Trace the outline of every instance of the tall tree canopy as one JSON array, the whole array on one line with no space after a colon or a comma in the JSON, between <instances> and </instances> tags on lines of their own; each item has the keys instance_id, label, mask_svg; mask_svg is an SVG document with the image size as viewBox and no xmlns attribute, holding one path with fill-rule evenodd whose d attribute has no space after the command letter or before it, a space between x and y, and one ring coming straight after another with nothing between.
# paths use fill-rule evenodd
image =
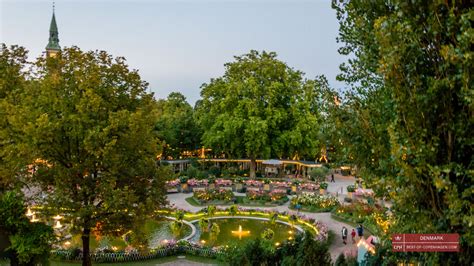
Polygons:
<instances>
[{"instance_id":1,"label":"tall tree canopy","mask_svg":"<svg viewBox=\"0 0 474 266\"><path fill-rule=\"evenodd\" d=\"M163 148L162 158L166 158L170 157L176 159L185 151L192 151L199 148L201 139L201 132L194 119L194 111L191 105L186 100L185 96L177 92L173 92L165 99L157 100L158 120L156 124L156 128L159 138L162 140Z\"/></svg>"},{"instance_id":2,"label":"tall tree canopy","mask_svg":"<svg viewBox=\"0 0 474 266\"><path fill-rule=\"evenodd\" d=\"M17 111L18 107L21 103L21 95L27 85L28 73L24 70L28 67L27 58L27 51L22 47L14 46L8 47L4 44L1 44L0 51L0 193L5 190L10 189L19 185L17 176L25 167L29 159L31 159L27 146L22 146L19 140L21 137L13 126L17 121L18 117L14 115Z\"/></svg>"},{"instance_id":3,"label":"tall tree canopy","mask_svg":"<svg viewBox=\"0 0 474 266\"><path fill-rule=\"evenodd\" d=\"M221 77L213 79L207 84L203 84L201 93L202 99L198 106L198 118L203 131L203 144L231 157L249 157L252 163L250 173L251 177L255 177L255 158L284 157L304 157L314 159L318 150L318 141L317 137L318 129L320 88L327 87L327 81L322 77L316 80L303 80L303 73L293 69L277 59L277 54L273 52L262 52L252 51L242 56L236 56L234 62L225 64L225 74Z\"/></svg>"},{"instance_id":4,"label":"tall tree canopy","mask_svg":"<svg viewBox=\"0 0 474 266\"><path fill-rule=\"evenodd\" d=\"M74 226L82 231L83 249L84 254L83 265L90 265L89 250L89 239L91 230L119 232L131 227L134 220L142 217L164 202L163 181L156 176L157 139L154 130L154 123L157 119L152 95L146 93L147 83L141 80L137 72L129 70L124 58L114 58L105 52L84 52L75 47L62 51L57 57L37 60L35 78L25 92L24 97L22 126L18 125L22 130L28 145L33 148L36 157L41 159L33 178L48 195L44 201L51 210L61 210Z\"/></svg>"},{"instance_id":5,"label":"tall tree canopy","mask_svg":"<svg viewBox=\"0 0 474 266\"><path fill-rule=\"evenodd\" d=\"M27 59L27 52L23 47L15 46L8 47L1 43L0 50L0 257L9 257L11 265L34 265L48 260L51 243L53 239L53 233L51 227L39 222L33 223L29 221L26 215L25 199L19 189L25 185L24 173L27 168L25 167L32 157L27 145L23 144L21 134L18 134L18 129L14 126L18 121L18 116L15 115L22 103L21 95L28 84L29 75L27 71L28 64Z\"/></svg>"},{"instance_id":6,"label":"tall tree canopy","mask_svg":"<svg viewBox=\"0 0 474 266\"><path fill-rule=\"evenodd\" d=\"M430 264L464 265L473 262L474 224L473 198L474 186L473 160L474 128L473 119L474 115L472 70L474 10L469 1L442 2L416 1L370 1L352 0L332 2L340 21L340 40L346 45L339 51L353 58L340 67L344 71L339 77L350 84L353 90L347 93L341 106L333 106L331 115L337 127L335 133L344 146L347 158L351 159L361 170L361 174L376 190L378 194L391 197L394 203L391 233L459 233L461 237L461 253L396 253L395 259L417 258ZM389 263L387 253L383 263Z\"/></svg>"}]
</instances>

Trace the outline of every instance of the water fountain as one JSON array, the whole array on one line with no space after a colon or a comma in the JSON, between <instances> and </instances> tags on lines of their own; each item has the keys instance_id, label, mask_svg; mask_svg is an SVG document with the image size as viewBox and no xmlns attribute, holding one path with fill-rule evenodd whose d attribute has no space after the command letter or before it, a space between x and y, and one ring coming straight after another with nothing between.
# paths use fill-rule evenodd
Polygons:
<instances>
[{"instance_id":1,"label":"water fountain","mask_svg":"<svg viewBox=\"0 0 474 266\"><path fill-rule=\"evenodd\" d=\"M241 240L242 236L246 236L250 234L250 231L246 230L248 231L244 231L243 232L242 227L243 226L239 225L239 230L237 231L232 231L231 230L232 234L239 236L239 240L240 238Z\"/></svg>"}]
</instances>

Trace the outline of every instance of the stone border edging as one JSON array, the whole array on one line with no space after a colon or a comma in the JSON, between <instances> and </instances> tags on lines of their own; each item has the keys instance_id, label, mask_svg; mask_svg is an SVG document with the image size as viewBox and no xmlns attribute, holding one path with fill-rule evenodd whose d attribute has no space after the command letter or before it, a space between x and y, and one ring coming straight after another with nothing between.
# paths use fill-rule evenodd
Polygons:
<instances>
[{"instance_id":1,"label":"stone border edging","mask_svg":"<svg viewBox=\"0 0 474 266\"><path fill-rule=\"evenodd\" d=\"M260 217L244 216L215 216L217 217L213 217L207 218L211 220L216 219L223 219L232 218L246 219L259 220L268 221L271 219L267 218ZM280 220L276 220L276 222L292 227L292 225L287 222L282 221ZM296 225L294 225L294 229L295 227L299 232L304 233L304 231L300 226ZM199 221L199 219L194 220L190 221L190 223L194 223ZM194 234L193 235L194 237Z\"/></svg>"},{"instance_id":2,"label":"stone border edging","mask_svg":"<svg viewBox=\"0 0 474 266\"><path fill-rule=\"evenodd\" d=\"M191 234L179 240L184 240L188 241L195 235L197 230L195 226L192 223L185 220L182 220L183 223L191 227L192 232L191 233ZM165 216L163 217L170 220L172 220L176 221L177 219L175 217Z\"/></svg>"}]
</instances>

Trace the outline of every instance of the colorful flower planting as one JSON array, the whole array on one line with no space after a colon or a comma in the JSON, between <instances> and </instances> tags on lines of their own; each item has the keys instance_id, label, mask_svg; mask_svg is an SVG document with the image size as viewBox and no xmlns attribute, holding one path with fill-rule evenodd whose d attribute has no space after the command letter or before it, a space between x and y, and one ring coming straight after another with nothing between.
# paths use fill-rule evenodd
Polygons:
<instances>
[{"instance_id":1,"label":"colorful flower planting","mask_svg":"<svg viewBox=\"0 0 474 266\"><path fill-rule=\"evenodd\" d=\"M267 203L275 205L280 205L288 201L287 193L286 190L279 189L275 189L271 191L270 192L261 190L248 190L246 193L246 197L244 201L245 204L249 204L253 205L258 203L261 204L266 205L266 202Z\"/></svg>"},{"instance_id":2,"label":"colorful flower planting","mask_svg":"<svg viewBox=\"0 0 474 266\"><path fill-rule=\"evenodd\" d=\"M215 182L216 185L220 187L228 187L232 186L233 183L232 180L226 179L216 179Z\"/></svg>"},{"instance_id":3,"label":"colorful flower planting","mask_svg":"<svg viewBox=\"0 0 474 266\"><path fill-rule=\"evenodd\" d=\"M273 181L275 182L271 182L271 184L273 187L274 188L287 189L291 187L291 182L285 182Z\"/></svg>"},{"instance_id":4,"label":"colorful flower planting","mask_svg":"<svg viewBox=\"0 0 474 266\"><path fill-rule=\"evenodd\" d=\"M291 207L294 208L297 206L304 210L315 212L324 212L332 210L340 204L337 198L330 196L321 196L317 194L313 193L303 193L299 195L291 200Z\"/></svg>"},{"instance_id":5,"label":"colorful flower planting","mask_svg":"<svg viewBox=\"0 0 474 266\"><path fill-rule=\"evenodd\" d=\"M304 191L315 191L319 190L320 187L319 184L309 183L303 183L299 185L299 190Z\"/></svg>"},{"instance_id":6,"label":"colorful flower planting","mask_svg":"<svg viewBox=\"0 0 474 266\"><path fill-rule=\"evenodd\" d=\"M180 179L173 179L175 180L166 181L165 184L167 188L173 188L179 185L180 185L181 181L180 183Z\"/></svg>"},{"instance_id":7,"label":"colorful flower planting","mask_svg":"<svg viewBox=\"0 0 474 266\"><path fill-rule=\"evenodd\" d=\"M207 186L209 185L209 181L206 179L200 180L193 178L188 180L187 179L187 183L189 186L196 187Z\"/></svg>"},{"instance_id":8,"label":"colorful flower planting","mask_svg":"<svg viewBox=\"0 0 474 266\"><path fill-rule=\"evenodd\" d=\"M194 191L193 197L201 202L222 201L227 202L232 201L234 200L234 196L233 192L228 190L222 189L216 189L212 190Z\"/></svg>"},{"instance_id":9,"label":"colorful flower planting","mask_svg":"<svg viewBox=\"0 0 474 266\"><path fill-rule=\"evenodd\" d=\"M261 187L263 186L263 182L262 181L254 180L246 180L245 183L247 187Z\"/></svg>"}]
</instances>

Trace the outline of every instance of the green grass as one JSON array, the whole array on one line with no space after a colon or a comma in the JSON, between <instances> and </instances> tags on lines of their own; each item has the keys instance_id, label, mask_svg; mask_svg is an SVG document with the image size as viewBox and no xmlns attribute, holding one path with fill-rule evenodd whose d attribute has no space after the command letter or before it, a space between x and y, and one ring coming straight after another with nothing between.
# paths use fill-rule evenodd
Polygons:
<instances>
[{"instance_id":1,"label":"green grass","mask_svg":"<svg viewBox=\"0 0 474 266\"><path fill-rule=\"evenodd\" d=\"M331 213L331 218L333 218L335 220L345 223L354 227L355 229L358 225L359 224L364 224L364 235L366 236L373 235L375 230L369 228L362 222L359 223L345 218L334 213Z\"/></svg>"},{"instance_id":2,"label":"green grass","mask_svg":"<svg viewBox=\"0 0 474 266\"><path fill-rule=\"evenodd\" d=\"M318 213L331 212L337 207L323 208L314 208L316 207L301 206L303 207L299 210L305 212ZM289 207L289 209L293 210L297 210L294 206L290 204Z\"/></svg>"},{"instance_id":3,"label":"green grass","mask_svg":"<svg viewBox=\"0 0 474 266\"><path fill-rule=\"evenodd\" d=\"M204 206L202 205L197 201L196 200L192 195L191 197L184 198L186 199L184 200L190 204L190 205L198 207L200 206Z\"/></svg>"},{"instance_id":4,"label":"green grass","mask_svg":"<svg viewBox=\"0 0 474 266\"><path fill-rule=\"evenodd\" d=\"M161 264L169 262L178 262L182 260L177 258L177 256L170 256L166 257L157 259L147 260L135 262L111 263L93 263L94 265L107 266L118 266L116 265L123 266L129 265L138 266L153 266L157 264ZM217 265L221 265L222 263L214 259L212 259L190 255L186 255L185 258L186 260L201 263ZM50 266L62 266L62 265L66 266L70 265L71 266L81 265L81 262L70 262L54 261L50 261ZM1 263L4 261L0 261L0 264L1 266L5 265Z\"/></svg>"}]
</instances>

